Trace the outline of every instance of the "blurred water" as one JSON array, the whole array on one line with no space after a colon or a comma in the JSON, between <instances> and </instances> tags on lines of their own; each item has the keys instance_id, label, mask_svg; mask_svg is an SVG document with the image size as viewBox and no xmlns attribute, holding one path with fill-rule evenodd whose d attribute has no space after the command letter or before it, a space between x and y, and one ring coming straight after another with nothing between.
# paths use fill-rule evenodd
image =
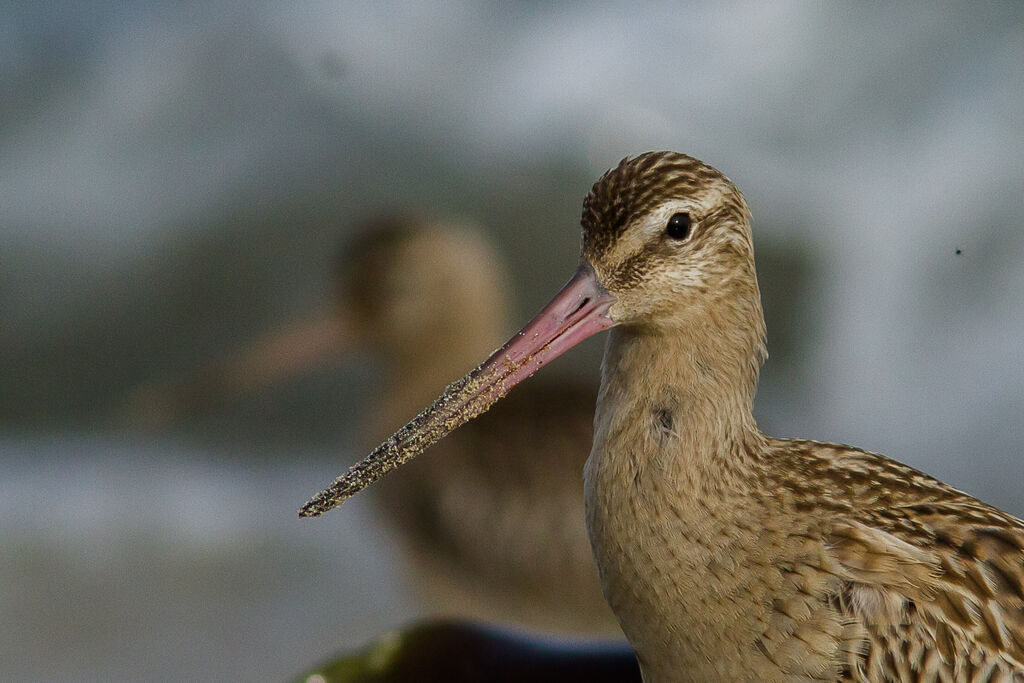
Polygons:
<instances>
[{"instance_id":1,"label":"blurred water","mask_svg":"<svg viewBox=\"0 0 1024 683\"><path fill-rule=\"evenodd\" d=\"M406 597L401 561L362 498L322 521L299 520L295 510L340 464L321 453L306 453L284 463L266 458L255 460L168 443L144 444L86 435L0 440L0 615L0 676L5 680L280 680L294 675L331 652L356 645L418 614L414 602Z\"/></svg>"}]
</instances>

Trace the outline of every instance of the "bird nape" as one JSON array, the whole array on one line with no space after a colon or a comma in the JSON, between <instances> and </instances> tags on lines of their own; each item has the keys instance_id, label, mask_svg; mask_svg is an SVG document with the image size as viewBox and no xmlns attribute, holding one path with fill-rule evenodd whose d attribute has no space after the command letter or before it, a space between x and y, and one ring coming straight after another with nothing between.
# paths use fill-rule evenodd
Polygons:
<instances>
[{"instance_id":1,"label":"bird nape","mask_svg":"<svg viewBox=\"0 0 1024 683\"><path fill-rule=\"evenodd\" d=\"M527 326L473 372L448 387L436 402L299 511L302 516L320 515L490 407L519 382L587 336L611 327L603 364L592 453L583 471L587 521L603 592L637 655L646 681L847 681L1024 680L1024 522L887 457L842 445L769 437L758 430L751 404L765 353L765 327L755 272L749 210L739 190L719 171L683 153L653 152L626 159L601 177L584 200L581 265L569 283Z\"/></svg>"}]
</instances>

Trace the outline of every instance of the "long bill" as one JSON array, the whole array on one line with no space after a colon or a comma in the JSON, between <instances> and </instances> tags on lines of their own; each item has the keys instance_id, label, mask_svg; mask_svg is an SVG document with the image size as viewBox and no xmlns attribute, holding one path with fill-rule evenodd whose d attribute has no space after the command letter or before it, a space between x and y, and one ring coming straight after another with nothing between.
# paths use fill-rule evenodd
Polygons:
<instances>
[{"instance_id":1,"label":"long bill","mask_svg":"<svg viewBox=\"0 0 1024 683\"><path fill-rule=\"evenodd\" d=\"M337 506L387 473L412 459L457 428L486 411L518 383L584 339L613 325L607 314L614 300L599 283L593 269L584 263L551 302L505 344L469 374L449 385L433 403L329 486L307 502L299 511L300 518L317 516Z\"/></svg>"}]
</instances>

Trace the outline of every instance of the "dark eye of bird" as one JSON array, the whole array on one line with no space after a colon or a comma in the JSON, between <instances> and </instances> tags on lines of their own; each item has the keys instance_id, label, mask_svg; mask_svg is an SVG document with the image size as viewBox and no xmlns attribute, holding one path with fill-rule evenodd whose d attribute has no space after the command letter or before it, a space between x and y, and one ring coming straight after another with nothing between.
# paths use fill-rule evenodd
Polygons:
<instances>
[{"instance_id":1,"label":"dark eye of bird","mask_svg":"<svg viewBox=\"0 0 1024 683\"><path fill-rule=\"evenodd\" d=\"M689 213L681 212L672 215L667 224L666 233L670 238L678 240L685 239L689 235L691 227L691 219Z\"/></svg>"}]
</instances>

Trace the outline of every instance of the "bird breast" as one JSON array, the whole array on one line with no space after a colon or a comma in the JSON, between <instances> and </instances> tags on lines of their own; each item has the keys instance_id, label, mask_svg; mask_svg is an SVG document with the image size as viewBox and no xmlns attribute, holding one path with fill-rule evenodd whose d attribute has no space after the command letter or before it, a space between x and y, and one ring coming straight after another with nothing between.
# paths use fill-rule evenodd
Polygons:
<instances>
[{"instance_id":1,"label":"bird breast","mask_svg":"<svg viewBox=\"0 0 1024 683\"><path fill-rule=\"evenodd\" d=\"M711 434L712 426L725 424L704 414L707 409L690 398L687 379L666 371L642 375L629 371L635 360L651 355L646 343L630 340L624 349L609 349L595 421L595 442L584 472L588 529L605 596L637 653L647 680L747 680L751 672L758 672L758 680L793 680L793 673L827 674L834 662L842 631L841 616L823 599L824 587L814 596L804 593L805 581L795 573L801 557L811 558L822 550L791 524L793 517L778 514L772 499L756 485L757 469L744 461L742 440L728 433Z\"/></svg>"}]
</instances>

